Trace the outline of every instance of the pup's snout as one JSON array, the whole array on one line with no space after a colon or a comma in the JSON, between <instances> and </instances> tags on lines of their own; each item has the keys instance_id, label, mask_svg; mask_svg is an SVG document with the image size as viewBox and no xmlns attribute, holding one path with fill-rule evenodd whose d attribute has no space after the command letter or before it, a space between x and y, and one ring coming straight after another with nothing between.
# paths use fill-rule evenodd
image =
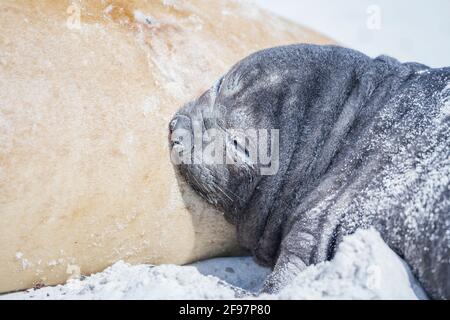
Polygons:
<instances>
[{"instance_id":1,"label":"pup's snout","mask_svg":"<svg viewBox=\"0 0 450 320\"><path fill-rule=\"evenodd\" d=\"M189 117L182 115L176 115L171 121L169 125L169 127L171 147L174 147L176 145L181 145L185 139L187 135L191 136L191 121Z\"/></svg>"},{"instance_id":2,"label":"pup's snout","mask_svg":"<svg viewBox=\"0 0 450 320\"><path fill-rule=\"evenodd\" d=\"M189 118L189 117L182 115L176 115L171 121L169 125L170 134L179 129L181 129L190 130L191 126L191 122Z\"/></svg>"}]
</instances>

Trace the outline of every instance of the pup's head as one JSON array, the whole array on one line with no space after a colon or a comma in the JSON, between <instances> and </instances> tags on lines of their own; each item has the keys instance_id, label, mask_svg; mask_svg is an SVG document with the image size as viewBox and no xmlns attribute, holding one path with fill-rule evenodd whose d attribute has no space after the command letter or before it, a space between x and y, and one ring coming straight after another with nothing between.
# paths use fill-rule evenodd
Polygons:
<instances>
[{"instance_id":1,"label":"pup's head","mask_svg":"<svg viewBox=\"0 0 450 320\"><path fill-rule=\"evenodd\" d=\"M187 104L179 110L169 124L172 161L189 185L205 199L225 213L232 220L244 209L263 176L275 174L278 169L278 133L274 119L274 106L278 103L276 91L273 87L276 77L259 64L257 59L250 58L243 61L231 69L229 73L220 79L207 91L196 100Z\"/></svg>"}]
</instances>

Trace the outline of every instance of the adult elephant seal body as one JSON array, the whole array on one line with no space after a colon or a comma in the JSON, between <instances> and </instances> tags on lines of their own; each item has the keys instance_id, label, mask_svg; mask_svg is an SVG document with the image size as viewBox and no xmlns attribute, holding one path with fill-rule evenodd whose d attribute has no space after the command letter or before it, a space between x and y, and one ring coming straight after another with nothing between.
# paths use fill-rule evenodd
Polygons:
<instances>
[{"instance_id":1,"label":"adult elephant seal body","mask_svg":"<svg viewBox=\"0 0 450 320\"><path fill-rule=\"evenodd\" d=\"M334 46L293 45L265 50L249 56L236 65L208 91L197 100L186 105L177 113L170 125L172 150L181 174L197 192L224 212L226 218L237 227L240 243L251 251L258 262L275 269L266 282L265 291L275 291L306 266L330 259L342 238L360 228L375 227L390 247L404 258L432 298L450 298L450 78L450 68L434 69L415 63L404 64L385 56L372 59L355 51ZM274 174L262 175L260 159L247 149L252 146L262 147L260 136L245 135L245 140L237 139L236 129L270 129L269 150L273 157L268 165L275 169ZM217 149L225 154L223 163L211 161L218 154ZM216 152L207 151L213 140ZM236 160L235 165L227 162L229 158Z\"/></svg>"}]
</instances>

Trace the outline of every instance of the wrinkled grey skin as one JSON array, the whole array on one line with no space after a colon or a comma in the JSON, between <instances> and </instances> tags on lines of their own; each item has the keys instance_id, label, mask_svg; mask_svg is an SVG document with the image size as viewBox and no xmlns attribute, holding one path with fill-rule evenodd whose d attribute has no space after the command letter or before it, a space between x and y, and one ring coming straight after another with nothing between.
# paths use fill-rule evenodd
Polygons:
<instances>
[{"instance_id":1,"label":"wrinkled grey skin","mask_svg":"<svg viewBox=\"0 0 450 320\"><path fill-rule=\"evenodd\" d=\"M236 65L214 86L199 98L180 109L171 125L171 131L181 126L189 130L193 121L203 122L203 129L220 128L220 134L226 136L228 128L263 128L280 130L280 166L276 175L260 176L255 167L245 164L231 165L181 164L178 169L191 186L207 200L222 210L226 218L237 227L240 243L251 252L260 264L272 267L274 271L265 283L265 292L276 292L306 266L332 258L342 238L360 228L375 227L389 246L406 260L430 297L437 299L450 298L450 89L450 68L434 69L415 63L402 64L394 59L384 56L372 59L356 51L334 46L295 45L265 50L249 56ZM205 113L213 114L217 120L210 121ZM176 142L177 148L184 149L183 142Z\"/></svg>"}]
</instances>

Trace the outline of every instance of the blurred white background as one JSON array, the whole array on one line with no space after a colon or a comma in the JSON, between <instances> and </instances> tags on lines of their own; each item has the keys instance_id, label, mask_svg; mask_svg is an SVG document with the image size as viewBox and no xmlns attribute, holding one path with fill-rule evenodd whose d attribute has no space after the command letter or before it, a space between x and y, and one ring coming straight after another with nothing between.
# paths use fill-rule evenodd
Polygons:
<instances>
[{"instance_id":1,"label":"blurred white background","mask_svg":"<svg viewBox=\"0 0 450 320\"><path fill-rule=\"evenodd\" d=\"M388 54L402 61L417 61L435 67L450 66L450 0L444 0L254 0L252 1L265 8L329 36L341 44L361 51L371 56L376 56L382 54Z\"/></svg>"}]
</instances>

